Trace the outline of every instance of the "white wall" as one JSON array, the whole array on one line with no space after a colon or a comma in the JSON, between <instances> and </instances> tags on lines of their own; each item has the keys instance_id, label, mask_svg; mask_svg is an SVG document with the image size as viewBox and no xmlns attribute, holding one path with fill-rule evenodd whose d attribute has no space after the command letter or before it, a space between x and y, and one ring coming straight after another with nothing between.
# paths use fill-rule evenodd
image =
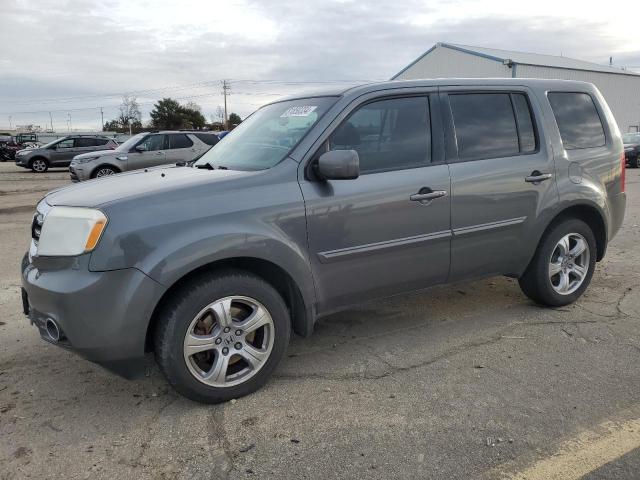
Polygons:
<instances>
[{"instance_id":1,"label":"white wall","mask_svg":"<svg viewBox=\"0 0 640 480\"><path fill-rule=\"evenodd\" d=\"M572 70L535 66L517 65L517 78L535 78L556 79L575 80L589 82L597 86L605 98L615 117L621 132L635 131L634 127L640 128L640 76L635 76L619 74L610 74L599 72Z\"/></svg>"},{"instance_id":2,"label":"white wall","mask_svg":"<svg viewBox=\"0 0 640 480\"><path fill-rule=\"evenodd\" d=\"M449 77L460 78L494 78L511 77L512 73L509 67L499 62L468 54L445 47L437 46L436 48L396 78L400 80L434 78L445 78Z\"/></svg>"}]
</instances>

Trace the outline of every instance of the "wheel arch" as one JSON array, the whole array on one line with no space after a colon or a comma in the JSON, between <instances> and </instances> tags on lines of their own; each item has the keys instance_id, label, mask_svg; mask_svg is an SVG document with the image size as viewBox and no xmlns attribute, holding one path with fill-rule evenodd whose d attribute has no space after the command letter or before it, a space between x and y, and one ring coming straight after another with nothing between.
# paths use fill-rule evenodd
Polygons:
<instances>
[{"instance_id":1,"label":"wheel arch","mask_svg":"<svg viewBox=\"0 0 640 480\"><path fill-rule=\"evenodd\" d=\"M302 336L309 336L313 327L313 318L310 305L306 302L300 288L290 273L280 266L271 261L255 257L233 257L218 260L196 267L176 280L169 286L155 306L148 325L145 341L145 351L151 351L153 334L158 324L160 311L169 300L173 294L191 280L203 274L217 271L230 270L239 270L256 275L274 287L282 297L290 312L293 331Z\"/></svg>"}]
</instances>

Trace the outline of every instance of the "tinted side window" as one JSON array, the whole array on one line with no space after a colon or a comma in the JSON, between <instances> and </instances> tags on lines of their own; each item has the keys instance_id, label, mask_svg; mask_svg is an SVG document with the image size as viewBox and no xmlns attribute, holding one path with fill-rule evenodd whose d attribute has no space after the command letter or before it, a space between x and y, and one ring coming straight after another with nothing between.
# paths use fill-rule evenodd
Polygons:
<instances>
[{"instance_id":1,"label":"tinted side window","mask_svg":"<svg viewBox=\"0 0 640 480\"><path fill-rule=\"evenodd\" d=\"M549 92L548 98L555 116L563 143L565 149L591 148L605 145L605 136L603 126L591 96L585 93L563 92Z\"/></svg>"},{"instance_id":2,"label":"tinted side window","mask_svg":"<svg viewBox=\"0 0 640 480\"><path fill-rule=\"evenodd\" d=\"M76 138L75 141L75 147L89 147L96 146L96 139L90 138Z\"/></svg>"},{"instance_id":3,"label":"tinted side window","mask_svg":"<svg viewBox=\"0 0 640 480\"><path fill-rule=\"evenodd\" d=\"M216 136L218 135L213 134L195 133L194 135L200 140L204 143L208 145L216 145L220 139Z\"/></svg>"},{"instance_id":4,"label":"tinted side window","mask_svg":"<svg viewBox=\"0 0 640 480\"><path fill-rule=\"evenodd\" d=\"M70 138L72 139L67 139L63 140L56 144L56 148L60 149L61 148L72 148L74 145L74 139Z\"/></svg>"},{"instance_id":5,"label":"tinted side window","mask_svg":"<svg viewBox=\"0 0 640 480\"><path fill-rule=\"evenodd\" d=\"M184 134L167 134L168 140L168 144L167 149L175 149L188 148L193 146L193 142Z\"/></svg>"},{"instance_id":6,"label":"tinted side window","mask_svg":"<svg viewBox=\"0 0 640 480\"><path fill-rule=\"evenodd\" d=\"M412 168L428 165L431 160L431 131L429 102L427 97L409 97L372 102L357 109L334 131L329 140L329 150L342 150L353 149L359 153L361 173Z\"/></svg>"},{"instance_id":7,"label":"tinted side window","mask_svg":"<svg viewBox=\"0 0 640 480\"><path fill-rule=\"evenodd\" d=\"M519 154L519 145L516 124L509 94L505 93L476 93L472 94L454 94L449 96L454 122L458 148L458 157L462 160L468 160L507 156Z\"/></svg>"},{"instance_id":8,"label":"tinted side window","mask_svg":"<svg viewBox=\"0 0 640 480\"><path fill-rule=\"evenodd\" d=\"M526 96L523 94L512 94L512 99L517 121L520 140L520 149L522 153L532 152L536 150L536 139L535 130L533 125L532 114Z\"/></svg>"},{"instance_id":9,"label":"tinted side window","mask_svg":"<svg viewBox=\"0 0 640 480\"><path fill-rule=\"evenodd\" d=\"M109 141L109 139L95 139L95 144L98 145L98 146L107 144Z\"/></svg>"},{"instance_id":10,"label":"tinted side window","mask_svg":"<svg viewBox=\"0 0 640 480\"><path fill-rule=\"evenodd\" d=\"M147 151L154 151L163 150L164 145L164 135L160 134L161 135L152 135L148 136L142 141L137 145L144 145Z\"/></svg>"}]
</instances>

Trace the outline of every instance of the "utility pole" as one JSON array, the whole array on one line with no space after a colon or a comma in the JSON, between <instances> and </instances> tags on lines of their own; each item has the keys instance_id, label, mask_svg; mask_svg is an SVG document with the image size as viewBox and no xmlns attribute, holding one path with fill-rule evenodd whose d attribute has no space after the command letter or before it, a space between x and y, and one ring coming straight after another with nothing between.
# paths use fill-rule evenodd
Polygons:
<instances>
[{"instance_id":1,"label":"utility pole","mask_svg":"<svg viewBox=\"0 0 640 480\"><path fill-rule=\"evenodd\" d=\"M68 132L71 132L71 115L69 111L68 113L68 122L67 120L68 126Z\"/></svg>"},{"instance_id":2,"label":"utility pole","mask_svg":"<svg viewBox=\"0 0 640 480\"><path fill-rule=\"evenodd\" d=\"M12 117L10 114L8 117L10 130L12 129Z\"/></svg>"},{"instance_id":3,"label":"utility pole","mask_svg":"<svg viewBox=\"0 0 640 480\"><path fill-rule=\"evenodd\" d=\"M227 97L230 93L231 87L228 81L226 80L222 80L222 93L224 97L224 122L225 130L229 130L228 120L227 105Z\"/></svg>"},{"instance_id":4,"label":"utility pole","mask_svg":"<svg viewBox=\"0 0 640 480\"><path fill-rule=\"evenodd\" d=\"M101 119L101 130L104 131L104 120L103 107L100 107Z\"/></svg>"},{"instance_id":5,"label":"utility pole","mask_svg":"<svg viewBox=\"0 0 640 480\"><path fill-rule=\"evenodd\" d=\"M54 130L53 126L52 115L50 111L49 110L50 122L51 128L51 132L55 131Z\"/></svg>"}]
</instances>

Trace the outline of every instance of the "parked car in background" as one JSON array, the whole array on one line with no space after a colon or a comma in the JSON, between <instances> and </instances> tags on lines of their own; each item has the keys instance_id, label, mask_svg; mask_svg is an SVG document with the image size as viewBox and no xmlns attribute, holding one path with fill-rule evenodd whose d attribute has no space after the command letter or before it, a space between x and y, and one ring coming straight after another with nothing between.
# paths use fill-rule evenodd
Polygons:
<instances>
[{"instance_id":1,"label":"parked car in background","mask_svg":"<svg viewBox=\"0 0 640 480\"><path fill-rule=\"evenodd\" d=\"M56 190L40 201L33 218L31 246L22 263L23 309L44 340L69 349L128 377L145 372L144 352L153 351L164 375L178 392L200 402L219 402L243 396L263 386L286 352L291 332L310 336L316 319L362 302L442 284L496 275L518 278L522 292L539 305L558 307L575 301L586 291L595 269L622 223L626 206L623 143L615 120L601 93L591 84L572 81L520 79L442 79L380 83L274 102L259 109L190 167L172 167L143 170Z\"/></svg>"},{"instance_id":2,"label":"parked car in background","mask_svg":"<svg viewBox=\"0 0 640 480\"><path fill-rule=\"evenodd\" d=\"M640 133L627 133L622 136L624 145L625 156L627 164L632 168L640 168Z\"/></svg>"},{"instance_id":3,"label":"parked car in background","mask_svg":"<svg viewBox=\"0 0 640 480\"><path fill-rule=\"evenodd\" d=\"M230 133L229 131L221 131L217 133L217 135L220 140L224 138L224 137Z\"/></svg>"},{"instance_id":4,"label":"parked car in background","mask_svg":"<svg viewBox=\"0 0 640 480\"><path fill-rule=\"evenodd\" d=\"M75 181L83 181L93 178L107 176L126 171L151 167L164 164L182 162L186 163L193 160L208 150L219 141L218 137L213 133L197 131L162 131L160 132L148 132L137 134L129 139L114 150L99 152L91 152L74 157L69 167L71 179Z\"/></svg>"},{"instance_id":5,"label":"parked car in background","mask_svg":"<svg viewBox=\"0 0 640 480\"><path fill-rule=\"evenodd\" d=\"M24 149L16 152L15 161L15 165L30 169L35 172L40 173L46 172L50 167L68 167L73 157L82 153L92 152L109 149L115 149L118 145L114 139L105 136L97 135L71 135L53 141L40 147Z\"/></svg>"}]
</instances>

